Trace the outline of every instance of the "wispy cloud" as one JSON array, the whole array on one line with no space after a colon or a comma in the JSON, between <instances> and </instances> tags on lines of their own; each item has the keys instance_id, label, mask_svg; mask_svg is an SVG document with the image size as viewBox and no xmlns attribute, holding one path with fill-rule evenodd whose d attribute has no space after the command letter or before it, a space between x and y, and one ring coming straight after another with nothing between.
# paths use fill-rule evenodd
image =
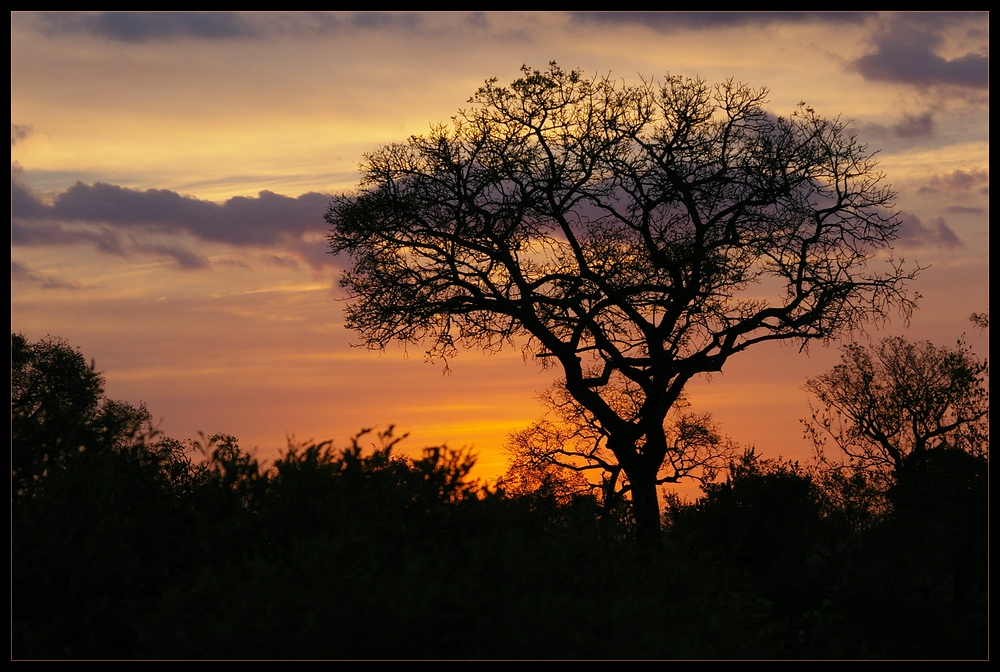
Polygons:
<instances>
[{"instance_id":1,"label":"wispy cloud","mask_svg":"<svg viewBox=\"0 0 1000 672\"><path fill-rule=\"evenodd\" d=\"M950 206L945 208L945 212L958 215L982 215L986 213L986 209L981 207L957 206Z\"/></svg>"},{"instance_id":2,"label":"wispy cloud","mask_svg":"<svg viewBox=\"0 0 1000 672\"><path fill-rule=\"evenodd\" d=\"M11 147L13 147L17 144L23 141L34 132L34 126L27 124L17 124L11 123Z\"/></svg>"},{"instance_id":3,"label":"wispy cloud","mask_svg":"<svg viewBox=\"0 0 1000 672\"><path fill-rule=\"evenodd\" d=\"M26 265L13 259L11 262L11 282L17 282L38 284L43 289L68 289L72 290L81 289L82 285L78 282L66 280L58 276L40 273L32 270Z\"/></svg>"}]
</instances>

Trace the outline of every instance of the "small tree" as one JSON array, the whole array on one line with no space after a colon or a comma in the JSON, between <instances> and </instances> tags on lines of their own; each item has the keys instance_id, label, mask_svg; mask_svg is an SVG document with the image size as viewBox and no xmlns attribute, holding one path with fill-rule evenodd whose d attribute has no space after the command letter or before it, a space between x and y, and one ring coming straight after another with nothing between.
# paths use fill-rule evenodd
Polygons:
<instances>
[{"instance_id":1,"label":"small tree","mask_svg":"<svg viewBox=\"0 0 1000 672\"><path fill-rule=\"evenodd\" d=\"M670 447L664 421L692 377L720 370L730 356L767 341L828 339L898 306L905 314L913 307L903 285L914 274L891 262L882 273L868 269L877 254L890 246L900 223L886 209L894 199L866 146L847 133L842 121L825 119L804 104L788 118L765 113L766 91L729 81L712 87L700 80L673 76L632 86L564 71L553 63L546 72L528 69L507 88L490 79L449 124L365 155L359 192L335 197L327 213L331 251L350 260L341 282L351 295L346 325L359 331L369 348L382 348L392 341L430 342L429 358L450 358L459 342L493 351L521 336L525 354L562 367L567 393L599 423L607 437L607 449L628 478L636 525L643 536L657 535L661 524L655 484ZM621 416L612 399L625 385L636 391L636 412Z\"/></svg>"},{"instance_id":2,"label":"small tree","mask_svg":"<svg viewBox=\"0 0 1000 672\"><path fill-rule=\"evenodd\" d=\"M909 457L934 449L958 449L978 457L988 454L988 361L978 360L966 344L960 340L954 348L936 346L929 342L910 342L901 337L891 337L870 348L854 342L843 348L841 362L829 372L808 381L804 389L815 395L821 406L806 423L807 433L821 452L827 438L831 439L855 466L879 479L892 481L902 471Z\"/></svg>"},{"instance_id":3,"label":"small tree","mask_svg":"<svg viewBox=\"0 0 1000 672\"><path fill-rule=\"evenodd\" d=\"M550 412L524 430L511 433L505 446L511 465L504 479L552 492L563 497L588 492L598 493L605 513L611 511L631 491L631 485L608 445L609 436L593 414L574 399L560 381L539 397ZM740 452L736 445L722 434L711 414L690 412L687 400L682 397L675 404L663 427L668 449L657 475L656 485L677 483L683 479L693 479L705 484L712 482L720 471L724 471ZM620 389L615 397L606 391L605 398L613 401L616 413L621 417L632 417L640 410L642 396L635 385ZM592 475L589 481L583 474L598 474L600 483Z\"/></svg>"}]
</instances>

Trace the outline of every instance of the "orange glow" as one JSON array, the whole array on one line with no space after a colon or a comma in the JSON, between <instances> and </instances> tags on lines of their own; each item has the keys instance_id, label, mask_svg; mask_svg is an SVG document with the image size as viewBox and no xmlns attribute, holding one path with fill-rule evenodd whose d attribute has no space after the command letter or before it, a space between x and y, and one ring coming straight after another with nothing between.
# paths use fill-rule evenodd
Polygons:
<instances>
[{"instance_id":1,"label":"orange glow","mask_svg":"<svg viewBox=\"0 0 1000 672\"><path fill-rule=\"evenodd\" d=\"M809 22L694 28L587 22L557 13L487 15L483 28L457 15L426 15L420 28L356 28L333 35L287 34L213 41L189 37L129 42L76 33L59 36L41 32L39 14L14 13L11 25L11 122L32 129L12 144L12 172L46 204L78 182L172 191L215 203L268 190L293 198L311 191L329 194L354 188L362 154L447 120L490 75L508 81L524 62L539 68L549 61L628 79L671 72L719 80L732 77L772 89L769 110L786 115L803 99L829 117L841 113L872 147L882 147L881 168L900 193L897 206L928 226L940 218L962 243L948 248L928 234L895 252L930 267L913 287L926 297L909 330L895 321L887 331L948 344L965 331L981 356L988 356L988 336L974 334L966 317L989 307L988 89L865 78L854 63L876 49L879 30L891 24L894 15L868 17L860 24ZM270 460L291 436L346 444L359 429L393 424L411 437L402 445L415 453L427 445L471 446L480 454L478 476L491 478L506 469L501 449L508 432L525 427L543 412L535 398L559 373L524 361L516 348L493 356L463 351L443 376L441 364L425 364L420 347L373 352L350 347L358 338L343 327L343 303L333 259L322 260L323 212L316 212L318 226L296 239L292 234L267 244L219 242L186 230L116 225L121 249L109 251L90 241L114 227L60 220L67 230L88 232L69 242L12 244L11 327L33 340L52 333L79 347L105 373L109 397L145 402L165 433L181 438L226 431ZM721 375L690 387L694 410L714 412L725 433L772 456L808 459L798 420L809 411L803 381L837 362L836 350L814 346L808 357L792 348L763 346L734 357ZM947 59L988 52L988 39L948 28L941 39ZM987 177L962 191L933 187L950 174L977 171ZM180 249L206 260L182 269ZM929 113L926 134L904 125Z\"/></svg>"}]
</instances>

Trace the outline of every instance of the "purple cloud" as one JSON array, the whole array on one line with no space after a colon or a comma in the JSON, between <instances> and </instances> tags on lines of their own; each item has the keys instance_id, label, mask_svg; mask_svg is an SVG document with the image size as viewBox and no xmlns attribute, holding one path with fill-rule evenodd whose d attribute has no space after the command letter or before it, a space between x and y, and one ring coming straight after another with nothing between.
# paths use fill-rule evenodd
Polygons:
<instances>
[{"instance_id":1,"label":"purple cloud","mask_svg":"<svg viewBox=\"0 0 1000 672\"><path fill-rule=\"evenodd\" d=\"M49 36L56 36L67 33L87 33L115 41L130 42L143 42L151 40L190 37L211 40L258 36L259 32L250 21L233 12L143 12L127 11L86 13L70 12L53 12L40 15L37 24L40 31Z\"/></svg>"},{"instance_id":2,"label":"purple cloud","mask_svg":"<svg viewBox=\"0 0 1000 672\"><path fill-rule=\"evenodd\" d=\"M919 115L904 115L900 122L894 125L892 128L895 137L904 139L920 137L929 137L933 135L935 128L935 123L932 114L929 112Z\"/></svg>"},{"instance_id":3,"label":"purple cloud","mask_svg":"<svg viewBox=\"0 0 1000 672\"><path fill-rule=\"evenodd\" d=\"M233 197L221 204L181 195L174 191L155 189L142 191L99 182L89 186L81 182L56 195L52 205L43 203L12 175L12 220L23 228L28 227L27 222L79 222L111 226L117 229L143 229L170 232L187 231L204 240L240 245L264 246L274 244L285 234L297 238L306 232L327 230L323 216L330 201L330 195L312 192L293 198L262 190L257 197ZM30 228L41 230L35 223Z\"/></svg>"},{"instance_id":4,"label":"purple cloud","mask_svg":"<svg viewBox=\"0 0 1000 672\"><path fill-rule=\"evenodd\" d=\"M940 84L979 89L989 89L989 57L985 54L971 53L949 60L938 54L937 50L943 41L941 33L942 28L958 21L975 21L977 16L966 14L942 14L931 16L902 15L892 19L874 41L875 50L855 61L852 67L868 80L895 82L923 86Z\"/></svg>"},{"instance_id":5,"label":"purple cloud","mask_svg":"<svg viewBox=\"0 0 1000 672\"><path fill-rule=\"evenodd\" d=\"M963 246L962 242L955 232L950 228L941 216L925 224L917 216L907 213L899 213L900 226L896 243L900 247L921 247L928 246L943 249L955 249Z\"/></svg>"},{"instance_id":6,"label":"purple cloud","mask_svg":"<svg viewBox=\"0 0 1000 672\"><path fill-rule=\"evenodd\" d=\"M923 193L958 192L967 192L975 190L988 194L989 182L989 169L974 168L970 170L959 169L950 173L935 175L930 179L928 184L921 187L919 191Z\"/></svg>"},{"instance_id":7,"label":"purple cloud","mask_svg":"<svg viewBox=\"0 0 1000 672\"><path fill-rule=\"evenodd\" d=\"M11 246L32 246L74 244L88 244L106 253L124 257L132 253L149 253L172 258L183 269L202 269L210 266L208 258L177 243L151 242L146 234L190 234L202 240L238 246L264 247L281 246L300 256L317 270L334 261L326 252L326 243L305 234L326 233L327 226L323 218L330 201L330 195L311 192L294 198L263 190L257 197L233 197L222 203L203 200L162 189L136 190L99 182L91 185L79 182L54 197L48 204L22 183L20 166L13 164L11 176Z\"/></svg>"},{"instance_id":8,"label":"purple cloud","mask_svg":"<svg viewBox=\"0 0 1000 672\"><path fill-rule=\"evenodd\" d=\"M147 12L123 11L119 12L51 12L38 14L35 24L37 30L50 38L68 34L85 34L117 42L140 43L177 39L192 39L210 41L265 38L274 35L322 36L350 30L421 29L424 21L420 15L408 13L361 12L339 14L324 12L281 12L259 13L219 12Z\"/></svg>"}]
</instances>

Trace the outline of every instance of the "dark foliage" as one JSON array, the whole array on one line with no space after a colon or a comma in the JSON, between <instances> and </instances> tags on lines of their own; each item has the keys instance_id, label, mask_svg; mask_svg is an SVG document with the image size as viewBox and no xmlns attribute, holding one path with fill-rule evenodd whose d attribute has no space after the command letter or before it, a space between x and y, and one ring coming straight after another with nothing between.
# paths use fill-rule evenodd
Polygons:
<instances>
[{"instance_id":1,"label":"dark foliage","mask_svg":"<svg viewBox=\"0 0 1000 672\"><path fill-rule=\"evenodd\" d=\"M61 459L30 457L24 465L46 464L12 500L12 655L13 659L147 658L280 659L343 658L981 658L987 656L986 533L987 464L983 458L932 450L907 465L890 497L893 505L862 529L841 524L813 480L796 465L746 456L696 504L672 506L669 533L659 544L639 546L588 496L564 497L541 488L513 494L485 487L468 478L474 461L467 452L431 447L416 459L402 455L394 432L361 433L344 449L328 443L292 445L267 469L226 434L186 443L155 436L134 425L134 431L96 432ZM62 446L99 422L110 406L92 366L76 364L53 369L87 401L69 398L62 407L86 410L61 416L24 413L18 435L28 456L36 446ZM52 408L63 391L38 374L38 407ZM41 344L76 354L64 344L50 339ZM53 423L68 417L66 436Z\"/></svg>"},{"instance_id":2,"label":"dark foliage","mask_svg":"<svg viewBox=\"0 0 1000 672\"><path fill-rule=\"evenodd\" d=\"M813 551L820 537L822 524L819 494L810 477L802 473L797 464L765 460L749 450L741 459L730 466L728 481L704 485L705 494L686 515L674 520L675 533L693 538L701 546L744 565L755 565L781 571L791 565L800 564Z\"/></svg>"},{"instance_id":3,"label":"dark foliage","mask_svg":"<svg viewBox=\"0 0 1000 672\"><path fill-rule=\"evenodd\" d=\"M11 334L11 444L12 490L15 497L30 496L45 486L46 478L66 468L72 463L89 458L85 453L121 448L149 426L150 417L144 406L135 407L127 403L105 399L103 392L103 379L79 352L60 339L49 337L31 344L21 334Z\"/></svg>"}]
</instances>

